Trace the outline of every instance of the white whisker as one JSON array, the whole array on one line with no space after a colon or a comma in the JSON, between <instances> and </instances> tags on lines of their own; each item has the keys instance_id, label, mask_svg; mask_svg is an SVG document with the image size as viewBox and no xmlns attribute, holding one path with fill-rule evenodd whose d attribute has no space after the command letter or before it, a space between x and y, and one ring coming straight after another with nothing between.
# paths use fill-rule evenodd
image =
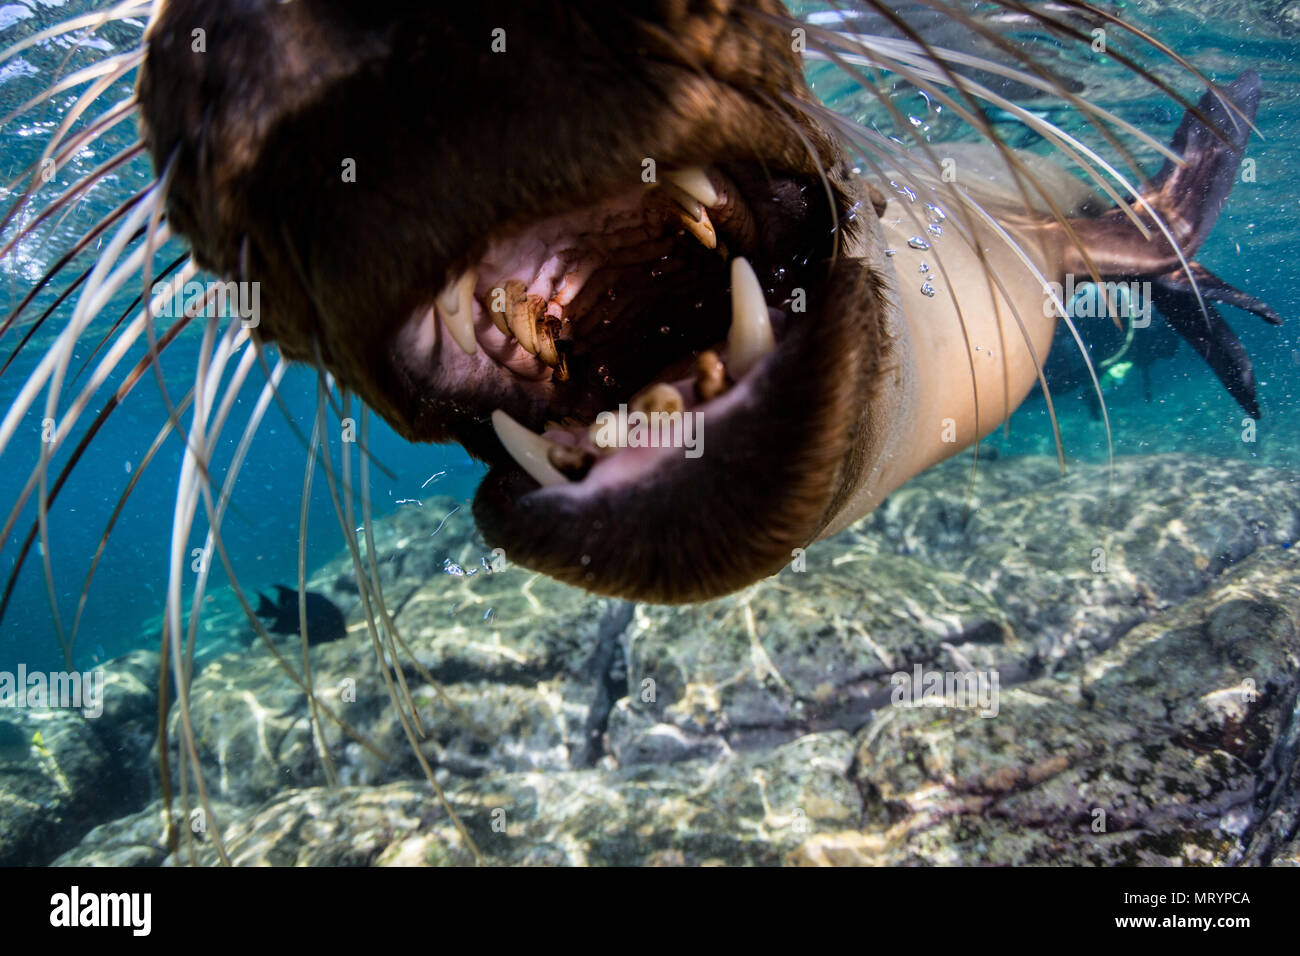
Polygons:
<instances>
[{"instance_id":1,"label":"white whisker","mask_svg":"<svg viewBox=\"0 0 1300 956\"><path fill-rule=\"evenodd\" d=\"M32 35L0 52L0 65L23 51L45 42L84 27L95 28L111 21L145 16L158 5L152 1L130 0L108 10L74 17Z\"/></svg>"},{"instance_id":2,"label":"white whisker","mask_svg":"<svg viewBox=\"0 0 1300 956\"><path fill-rule=\"evenodd\" d=\"M143 49L134 49L92 64L64 78L30 99L0 119L0 131L10 122L62 92L106 75L117 78L137 66L143 61L144 53Z\"/></svg>"}]
</instances>

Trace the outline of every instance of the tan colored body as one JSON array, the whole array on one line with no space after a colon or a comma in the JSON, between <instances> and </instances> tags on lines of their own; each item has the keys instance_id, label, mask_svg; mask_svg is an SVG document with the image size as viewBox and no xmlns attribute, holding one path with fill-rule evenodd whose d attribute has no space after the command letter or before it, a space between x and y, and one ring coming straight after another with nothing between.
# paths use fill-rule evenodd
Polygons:
<instances>
[{"instance_id":1,"label":"tan colored body","mask_svg":"<svg viewBox=\"0 0 1300 956\"><path fill-rule=\"evenodd\" d=\"M887 495L915 475L966 448L1001 425L1033 389L1056 330L1057 317L1043 282L1062 282L1062 253L1057 233L1039 228L1043 220L1018 214L1001 218L999 224L1041 272L1041 278L995 228L971 214L964 217L978 241L983 259L948 217L940 237L926 234L927 218L923 203L891 198L876 226L856 250L894 285L887 299L898 306L885 318L896 360L893 378L881 392L884 407L876 419L885 430L874 464L866 468L854 494L821 535L834 534L876 508ZM922 236L932 247L918 250L910 240ZM987 192L980 199L989 207Z\"/></svg>"}]
</instances>

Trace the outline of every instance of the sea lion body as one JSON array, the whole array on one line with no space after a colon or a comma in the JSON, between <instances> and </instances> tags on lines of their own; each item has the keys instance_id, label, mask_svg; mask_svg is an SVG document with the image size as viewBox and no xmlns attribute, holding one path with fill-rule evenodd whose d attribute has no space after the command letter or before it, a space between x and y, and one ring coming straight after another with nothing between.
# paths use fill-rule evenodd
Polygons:
<instances>
[{"instance_id":1,"label":"sea lion body","mask_svg":"<svg viewBox=\"0 0 1300 956\"><path fill-rule=\"evenodd\" d=\"M820 536L835 534L877 507L885 497L912 477L963 450L1001 425L1037 383L1038 365L1048 353L1057 323L1055 310L1043 308L1047 298L1043 283L992 228L979 224L976 233L985 258L955 237L939 237L923 228L931 220L908 199L891 198L863 243L851 252L871 261L887 284L885 298L891 305L885 320L893 345L894 367L879 400L885 435L875 463L866 469L853 494ZM1060 273L1060 251L1030 246L1037 269L1054 280ZM941 272L933 246L944 242ZM997 273L1001 285L989 282L989 269Z\"/></svg>"},{"instance_id":2,"label":"sea lion body","mask_svg":"<svg viewBox=\"0 0 1300 956\"><path fill-rule=\"evenodd\" d=\"M788 11L773 0L682 6L665 2L486 5L482 8L346 8L319 0L225 6L203 0L169 0L156 6L139 87L146 142L167 185L167 223L191 240L198 263L226 277L259 282L265 315L256 335L333 376L413 441L455 441L493 466L474 501L481 531L513 561L598 592L651 601L694 601L733 591L779 570L798 547L847 527L909 478L977 441L1005 421L1038 381L1065 303L1048 291L1067 277L1158 281L1178 325L1248 410L1255 390L1245 352L1182 276L1226 199L1258 99L1258 78L1245 77L1223 94L1208 94L1174 139L1185 162L1162 171L1128 209L1107 212L1084 182L1040 156L1021 157L1019 183L1008 177L1011 152L961 145L948 151L957 175L923 191L877 182L878 211L841 135L807 86ZM694 459L667 449L595 445L588 431L605 411L643 404L647 395L697 419L708 446ZM561 66L546 41L556 36L581 50ZM1216 295L1262 306L1205 274ZM208 39L202 55L189 48L196 29Z\"/></svg>"}]
</instances>

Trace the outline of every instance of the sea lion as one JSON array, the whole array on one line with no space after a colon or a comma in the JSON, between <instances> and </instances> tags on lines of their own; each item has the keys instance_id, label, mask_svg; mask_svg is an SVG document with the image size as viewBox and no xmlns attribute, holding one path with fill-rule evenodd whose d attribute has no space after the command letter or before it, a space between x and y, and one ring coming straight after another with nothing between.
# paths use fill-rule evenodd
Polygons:
<instances>
[{"instance_id":1,"label":"sea lion","mask_svg":"<svg viewBox=\"0 0 1300 956\"><path fill-rule=\"evenodd\" d=\"M1224 205L1260 95L1253 73L1205 96L1180 125L1163 171L1108 213L1078 193L1079 180L993 143L1006 185L961 158L950 180L932 145L893 155L818 103L803 75L808 44L850 69L871 47L793 18L777 0L596 2L450 5L167 0L153 6L137 87L143 138L160 178L167 229L189 241L197 265L259 289L258 340L326 371L412 441L455 441L491 466L473 508L487 542L515 562L596 592L655 602L695 601L734 591L782 568L801 547L849 526L910 477L977 441L1005 420L1035 385L1066 303L1048 290L1072 277L1155 283L1168 321L1197 348L1246 409L1257 413L1249 359L1208 301L1229 301L1275 319L1262 303L1226 286L1192 260ZM999 94L960 76L885 4L868 4L911 48L881 47L911 82L941 84L997 102ZM603 414L658 414L674 440L696 425L693 447L635 447L625 423L600 433ZM1070 85L1021 69L1017 82L1069 98ZM1025 120L1064 149L1074 141Z\"/></svg>"},{"instance_id":2,"label":"sea lion","mask_svg":"<svg viewBox=\"0 0 1300 956\"><path fill-rule=\"evenodd\" d=\"M1204 99L1173 140L1184 166L1170 160L1129 212L1066 219L1005 205L993 223L955 210L941 240L897 194L874 208L832 129L816 120L784 9L775 2L530 4L454 10L402 4L375 10L314 3L230 5L169 0L153 21L139 90L149 147L160 170L169 170L168 217L209 269L261 283L266 312L261 334L294 357L320 361L411 441L457 441L492 465L473 509L487 540L517 562L594 591L658 602L694 601L732 591L780 569L796 550L861 518L902 482L997 428L1035 385L1058 322L1043 285L1072 276L1154 281L1183 307L1163 310L1249 408L1254 400L1248 361L1222 322L1185 303L1197 293L1179 276L1212 227L1239 164L1260 88L1253 74ZM644 402L651 385L679 412L701 412L705 451L693 459L676 448L594 448L586 432L601 411ZM706 401L699 356L726 366L730 388ZM209 54L191 52L193 30L206 30ZM1201 270L1200 296L1210 298L1222 287ZM556 58L556 37L581 55ZM338 173L351 160L356 182Z\"/></svg>"},{"instance_id":3,"label":"sea lion","mask_svg":"<svg viewBox=\"0 0 1300 956\"><path fill-rule=\"evenodd\" d=\"M323 0L158 0L141 54L137 105L159 183L123 209L103 270L137 238L163 228L188 240L197 264L228 280L256 285L260 308L247 334L327 373L413 441L456 441L492 466L474 505L483 534L511 560L594 591L665 603L698 600L740 588L784 566L795 551L865 515L902 482L995 429L1033 388L1067 303L1049 289L1069 278L1151 282L1163 297L1162 311L1249 410L1256 398L1248 357L1209 303L1218 299L1276 317L1192 261L1226 198L1258 102L1259 80L1248 74L1190 106L1162 172L1141 189L1113 175L1114 213L1072 175L1004 147L966 98L1013 107L998 79L1072 103L1078 86L1038 73L956 7L938 16L987 40L984 68L967 76L884 3L864 3L888 24L892 47L791 17L775 0L475 4L463 9L413 0L372 5ZM819 52L867 88L859 63L875 58L943 101L991 143L993 154L918 142L906 153L822 106L804 79L804 52ZM176 673L178 752L189 759L200 802L208 802L188 710L188 658L206 578L199 577L184 644L181 579L188 529L205 483L214 395L202 381L195 413L178 495L163 663ZM702 413L692 447L611 450L590 433L600 415L626 404L629 412ZM96 271L66 333L0 425L1 449L47 380L55 397L74 342L115 286L106 271ZM340 507L379 660L396 631ZM1078 158L1080 143L1039 118L1015 115ZM303 667L314 723L340 719L314 695ZM228 360L233 347L208 327L207 352Z\"/></svg>"}]
</instances>

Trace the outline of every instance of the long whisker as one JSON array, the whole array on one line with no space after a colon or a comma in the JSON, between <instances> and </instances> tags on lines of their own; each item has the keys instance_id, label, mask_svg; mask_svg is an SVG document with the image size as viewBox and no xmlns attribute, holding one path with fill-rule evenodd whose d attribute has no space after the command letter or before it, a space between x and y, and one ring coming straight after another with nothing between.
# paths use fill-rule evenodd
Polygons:
<instances>
[{"instance_id":1,"label":"long whisker","mask_svg":"<svg viewBox=\"0 0 1300 956\"><path fill-rule=\"evenodd\" d=\"M75 384L99 352L111 339L134 309L141 305L141 297L137 296L110 327L89 354L79 370L73 377L70 384ZM182 254L166 266L157 278L161 281L174 274L189 258L189 252Z\"/></svg>"},{"instance_id":2,"label":"long whisker","mask_svg":"<svg viewBox=\"0 0 1300 956\"><path fill-rule=\"evenodd\" d=\"M136 486L174 428L169 420L162 426L149 447L132 472L130 479L119 498L101 534L78 598L77 608L72 627L69 643L74 646L87 602L91 583L100 561L122 512ZM189 390L177 407L182 414L192 400L194 392ZM12 586L12 582L6 586L5 599L7 603ZM0 618L4 609L0 608Z\"/></svg>"},{"instance_id":3,"label":"long whisker","mask_svg":"<svg viewBox=\"0 0 1300 956\"><path fill-rule=\"evenodd\" d=\"M1114 25L1142 40L1168 57L1195 77L1201 85L1219 92L1221 88L1188 60L1149 33L1095 5L1081 0L1059 0L1066 5L1088 13ZM1215 137L1226 143L1221 131L1207 117L1196 102L1184 98L1155 74L1122 53L1108 48L1108 55L1167 95L1204 124ZM1066 24L1014 0L999 0L1012 8L1020 10L1040 22L1070 35L1086 43L1089 39ZM1221 97L1228 108L1244 120L1254 133L1263 138L1263 134L1249 117L1228 97Z\"/></svg>"},{"instance_id":4,"label":"long whisker","mask_svg":"<svg viewBox=\"0 0 1300 956\"><path fill-rule=\"evenodd\" d=\"M0 64L4 63L25 50L68 33L87 27L94 29L108 22L145 16L155 7L154 0L130 0L108 10L91 13L71 18L32 35L0 51Z\"/></svg>"},{"instance_id":5,"label":"long whisker","mask_svg":"<svg viewBox=\"0 0 1300 956\"><path fill-rule=\"evenodd\" d=\"M337 784L337 771L324 736L319 707L314 693L309 648L308 622L306 602L306 546L310 498L318 446L321 438L320 431L321 420L319 414L314 421L310 444L308 448L300 500L299 525L300 529L297 559L297 581L299 600L299 624L303 669L303 677L308 693L313 741L325 772L327 782L331 785Z\"/></svg>"},{"instance_id":6,"label":"long whisker","mask_svg":"<svg viewBox=\"0 0 1300 956\"><path fill-rule=\"evenodd\" d=\"M47 499L47 507L53 504L61 489L88 446L110 415L124 400L148 368L180 333L189 320L185 319L175 324L159 342L156 350L146 354L129 373L82 438L58 477ZM68 434L93 395L112 372L131 344L139 337L142 320L138 319L117 341L81 394L55 429L54 435ZM23 490L18 494L4 526L0 531L0 548L7 541L17 519L40 478L39 466L32 471ZM34 524L32 531L27 537L12 570L0 603L0 620L2 620L13 590L14 585L37 530Z\"/></svg>"},{"instance_id":7,"label":"long whisker","mask_svg":"<svg viewBox=\"0 0 1300 956\"><path fill-rule=\"evenodd\" d=\"M404 710L402 701L394 684L379 636L364 569L353 529L355 525L346 517L338 486L328 469L326 475L331 499L351 557L369 633L379 669L400 724L416 759L436 796L476 860L482 862L482 855L439 784L419 744L416 733ZM327 404L325 395L328 390L326 374L318 363L318 418L323 420ZM394 659L392 667L398 666Z\"/></svg>"},{"instance_id":8,"label":"long whisker","mask_svg":"<svg viewBox=\"0 0 1300 956\"><path fill-rule=\"evenodd\" d=\"M144 197L148 191L147 187L125 201L88 231L81 239L50 268L8 315L0 327L0 337L4 336L17 321L28 306L68 264L80 254L92 242ZM58 307L93 271L93 265L88 267L70 286L62 291L53 304L33 325L39 327ZM21 343L11 354L0 369L1 376L22 349ZM23 340L23 344L31 337L32 329ZM132 237L132 241L142 235L142 231Z\"/></svg>"},{"instance_id":9,"label":"long whisker","mask_svg":"<svg viewBox=\"0 0 1300 956\"><path fill-rule=\"evenodd\" d=\"M173 528L169 564L169 578L164 619L164 641L170 646L168 651L177 698L177 710L180 718L181 766L180 777L184 788L188 779L187 768L192 776L205 813L215 820L203 774L191 717L189 695L191 669L182 622L181 595L185 548L196 514L201 489L208 486L206 460L203 469L198 468L198 461L205 448L205 436L215 390L231 351L239 318L232 319L219 345L215 341L218 317L211 314L206 323L197 368L191 432L182 463L173 517ZM227 866L230 862L217 827L212 827L214 846L221 861ZM200 564L205 564L211 552L200 551ZM188 789L183 789L182 798L188 804Z\"/></svg>"},{"instance_id":10,"label":"long whisker","mask_svg":"<svg viewBox=\"0 0 1300 956\"><path fill-rule=\"evenodd\" d=\"M16 119L60 93L105 76L117 78L139 65L144 59L144 50L137 48L99 61L76 72L49 86L40 93L28 100L0 119L0 130Z\"/></svg>"},{"instance_id":11,"label":"long whisker","mask_svg":"<svg viewBox=\"0 0 1300 956\"><path fill-rule=\"evenodd\" d=\"M0 251L0 258L9 255L17 244L27 237L46 220L66 204L78 198L102 181L107 174L144 152L143 144L136 142L120 151L66 190L21 229ZM14 203L0 224L0 233L6 228L31 195L31 185L28 191L18 202Z\"/></svg>"}]
</instances>

